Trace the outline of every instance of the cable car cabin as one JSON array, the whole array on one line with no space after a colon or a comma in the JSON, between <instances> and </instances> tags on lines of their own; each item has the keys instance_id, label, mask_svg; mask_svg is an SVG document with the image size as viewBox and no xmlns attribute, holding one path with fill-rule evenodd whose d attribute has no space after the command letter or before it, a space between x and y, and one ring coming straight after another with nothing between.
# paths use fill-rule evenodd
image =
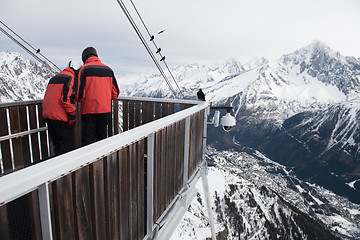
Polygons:
<instances>
[{"instance_id":1,"label":"cable car cabin","mask_svg":"<svg viewBox=\"0 0 360 240\"><path fill-rule=\"evenodd\" d=\"M199 172L204 165L204 153L206 142L206 127L209 104L205 102L141 98L126 98L122 97L112 102L112 117L108 130L108 138L84 147L80 147L81 139L81 121L77 121L74 131L76 150L54 157L51 143L46 125L41 116L41 101L16 102L0 105L0 134L1 160L0 183L0 239L168 239L177 225L195 193L194 186L199 177Z\"/></svg>"}]
</instances>

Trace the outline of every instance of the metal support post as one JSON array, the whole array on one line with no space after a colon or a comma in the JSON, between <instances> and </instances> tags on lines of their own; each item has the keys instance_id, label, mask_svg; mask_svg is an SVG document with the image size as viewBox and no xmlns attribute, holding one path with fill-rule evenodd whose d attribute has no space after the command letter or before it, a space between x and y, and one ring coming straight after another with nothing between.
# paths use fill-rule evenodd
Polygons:
<instances>
[{"instance_id":1,"label":"metal support post","mask_svg":"<svg viewBox=\"0 0 360 240\"><path fill-rule=\"evenodd\" d=\"M209 221L212 239L212 240L216 240L216 234L215 229L213 216L211 208L210 197L209 186L207 176L207 165L205 165L201 170L201 176L204 193L205 201L209 217Z\"/></svg>"},{"instance_id":2,"label":"metal support post","mask_svg":"<svg viewBox=\"0 0 360 240\"><path fill-rule=\"evenodd\" d=\"M215 229L213 216L211 208L210 196L209 187L207 176L207 163L205 157L206 148L207 132L207 119L209 112L209 108L205 108L204 121L203 142L203 148L202 157L204 164L201 170L201 174L202 182L205 198L206 205L209 217L209 221L212 238L212 240L216 240L216 234Z\"/></svg>"},{"instance_id":3,"label":"metal support post","mask_svg":"<svg viewBox=\"0 0 360 240\"><path fill-rule=\"evenodd\" d=\"M153 190L154 184L154 138L155 134L153 133L148 136L147 141L148 150L147 157L147 225L146 229L148 237L152 234L152 229L154 224L153 221L153 208L154 202L153 204L154 194L154 188Z\"/></svg>"},{"instance_id":4,"label":"metal support post","mask_svg":"<svg viewBox=\"0 0 360 240\"><path fill-rule=\"evenodd\" d=\"M45 184L40 185L38 189L39 204L40 212L40 217L42 233L42 239L51 240L53 239L52 235L51 216L50 209L49 188L48 183L43 183Z\"/></svg>"}]
</instances>

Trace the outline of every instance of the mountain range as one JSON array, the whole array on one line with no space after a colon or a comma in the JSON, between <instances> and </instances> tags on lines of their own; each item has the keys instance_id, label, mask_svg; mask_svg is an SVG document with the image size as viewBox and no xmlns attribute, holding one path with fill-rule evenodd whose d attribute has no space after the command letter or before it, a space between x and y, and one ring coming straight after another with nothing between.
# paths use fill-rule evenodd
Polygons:
<instances>
[{"instance_id":1,"label":"mountain range","mask_svg":"<svg viewBox=\"0 0 360 240\"><path fill-rule=\"evenodd\" d=\"M359 183L360 175L359 143L360 77L360 60L353 57L345 57L331 49L320 41L315 41L307 46L292 53L284 55L279 60L269 61L263 58L253 60L243 65L235 59L230 60L222 65L209 67L193 64L178 67L173 70L173 74L182 92L187 98L194 99L198 89L202 88L206 95L206 99L214 105L232 105L234 114L237 120L237 125L230 134L210 128L210 136L207 143L215 143L217 148L234 148L233 139L237 140L241 145L257 149L268 156L273 160L292 168L298 174L305 178L319 183L323 181L329 188L337 193L348 197L356 203L360 203ZM134 96L145 96L170 97L171 93L159 74L152 73L133 76L126 76L119 81L125 95ZM229 141L223 141L226 136L231 136Z\"/></svg>"},{"instance_id":2,"label":"mountain range","mask_svg":"<svg viewBox=\"0 0 360 240\"><path fill-rule=\"evenodd\" d=\"M206 66L195 63L172 68L172 73L180 89L170 80L179 97L183 95L187 99L196 99L196 92L200 87L206 95L206 100L217 106L233 106L232 114L236 117L237 124L230 133L209 125L207 142L208 146L207 160L211 164L209 173L219 177L209 177L222 183L209 184L219 189L213 189L212 195L214 203L213 210L220 239L231 239L239 237L247 239L334 239L338 238L353 239L360 239L360 167L359 146L360 134L359 130L360 104L360 59L342 56L320 41L314 41L309 45L271 61L264 58L253 59L244 64L234 58L222 64ZM18 53L0 53L0 102L34 99L38 99L42 97L51 73L45 67L25 59ZM131 96L175 98L160 74L152 72L133 75L117 76L122 95ZM198 195L190 207L178 229L174 234L173 239L203 239L210 236L203 227L207 226L202 196ZM204 235L196 236L203 231Z\"/></svg>"}]
</instances>

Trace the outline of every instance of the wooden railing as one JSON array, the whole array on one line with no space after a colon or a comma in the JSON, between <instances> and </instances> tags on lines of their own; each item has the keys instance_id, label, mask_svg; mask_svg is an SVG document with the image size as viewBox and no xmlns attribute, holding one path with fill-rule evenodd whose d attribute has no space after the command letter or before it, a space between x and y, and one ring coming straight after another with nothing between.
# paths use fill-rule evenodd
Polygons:
<instances>
[{"instance_id":1,"label":"wooden railing","mask_svg":"<svg viewBox=\"0 0 360 240\"><path fill-rule=\"evenodd\" d=\"M50 137L47 132L46 124L42 116L42 101L37 101L17 102L0 104L0 165L0 176L46 160L53 156L54 154ZM175 101L169 100L162 102L158 99L138 98L127 98L123 97L112 102L112 116L108 126L108 135L109 137L119 133L161 118L194 105L191 101L188 102L184 101L180 103ZM76 148L81 147L81 118L78 107L77 116L77 122L74 129L75 145Z\"/></svg>"},{"instance_id":2,"label":"wooden railing","mask_svg":"<svg viewBox=\"0 0 360 240\"><path fill-rule=\"evenodd\" d=\"M49 158L49 144L48 137L46 133L46 125L41 116L42 114L41 101L32 101L30 102L25 102L5 104L0 104L0 135L1 157L1 167L0 176L11 172L15 170L23 168Z\"/></svg>"},{"instance_id":3,"label":"wooden railing","mask_svg":"<svg viewBox=\"0 0 360 240\"><path fill-rule=\"evenodd\" d=\"M154 234L156 223L163 219L176 199L177 195L185 189L187 184L197 171L203 159L204 133L208 104L204 102L200 104L189 101L178 102L173 100L168 101L151 99L122 98L115 102L112 121L109 125L109 134L114 136L57 157L51 158L51 145L41 118L41 102L32 102L25 104L0 106L0 120L6 122L6 127L1 128L2 177L0 177L0 239L148 239ZM79 127L74 134L79 134Z\"/></svg>"}]
</instances>

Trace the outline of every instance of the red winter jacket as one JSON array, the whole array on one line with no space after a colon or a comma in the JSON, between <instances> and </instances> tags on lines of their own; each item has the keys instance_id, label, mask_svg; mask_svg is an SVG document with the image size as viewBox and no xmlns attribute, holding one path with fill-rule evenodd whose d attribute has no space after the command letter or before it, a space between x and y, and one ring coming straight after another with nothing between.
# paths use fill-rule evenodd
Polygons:
<instances>
[{"instance_id":1,"label":"red winter jacket","mask_svg":"<svg viewBox=\"0 0 360 240\"><path fill-rule=\"evenodd\" d=\"M101 62L99 58L95 56L91 56L86 60L84 65L80 68L78 76L78 85L79 87L77 97L77 101L81 102L81 114L87 114L106 113L111 112L111 101L117 98L119 94L119 90L116 79L113 72L111 68Z\"/></svg>"},{"instance_id":2,"label":"red winter jacket","mask_svg":"<svg viewBox=\"0 0 360 240\"><path fill-rule=\"evenodd\" d=\"M68 121L68 117L67 113L73 112L76 110L75 101L75 96L77 92L77 82L75 72L70 68L66 68L55 76L51 78L48 84L44 97L42 105L42 115L44 119L58 120L66 122Z\"/></svg>"}]
</instances>

